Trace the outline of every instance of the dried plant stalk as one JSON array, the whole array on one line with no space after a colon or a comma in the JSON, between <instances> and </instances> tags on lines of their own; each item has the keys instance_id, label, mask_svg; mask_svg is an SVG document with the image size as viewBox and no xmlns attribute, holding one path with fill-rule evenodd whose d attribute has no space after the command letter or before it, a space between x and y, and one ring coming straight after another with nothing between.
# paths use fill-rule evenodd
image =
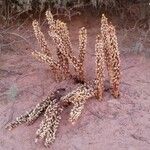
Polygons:
<instances>
[{"instance_id":1,"label":"dried plant stalk","mask_svg":"<svg viewBox=\"0 0 150 150\"><path fill-rule=\"evenodd\" d=\"M102 37L104 48L105 61L108 71L109 74L110 70L110 62L111 64L109 57L109 47L110 43L109 40L109 34L108 36L109 32L108 30L109 28L108 21L104 14L102 15L101 24L101 30L100 30Z\"/></svg>"},{"instance_id":2,"label":"dried plant stalk","mask_svg":"<svg viewBox=\"0 0 150 150\"><path fill-rule=\"evenodd\" d=\"M84 62L80 63L80 59L79 61L75 56L73 56L72 52L72 48L69 35L69 32L67 28L66 24L59 20L54 21L53 17L51 13L51 12L47 11L49 12L46 12L46 16L49 24L49 30L50 28L49 34L52 38L54 42L57 46L57 47L62 54L72 63L74 68L75 68L75 71L78 75L78 80L83 81L84 81L83 76L84 76L83 73L83 63ZM81 29L84 31L82 31L84 35L86 35L86 31L85 29ZM86 41L86 38L83 40ZM83 53L84 55L84 52Z\"/></svg>"},{"instance_id":3,"label":"dried plant stalk","mask_svg":"<svg viewBox=\"0 0 150 150\"><path fill-rule=\"evenodd\" d=\"M53 93L45 100L36 105L36 107L18 118L7 126L8 129L11 129L23 123L32 124L44 111L44 118L41 123L39 128L36 133L36 143L40 138L45 140L45 146L49 146L55 140L56 134L61 118L61 114L64 108L68 106L71 103L73 106L70 113L69 120L71 123L75 123L81 114L85 104L86 100L95 96L99 99L102 99L104 88L104 59L107 66L110 79L112 93L115 98L119 96L120 70L120 62L116 32L114 26L108 24L107 18L103 14L101 22L101 31L102 39L99 34L98 36L97 34L95 47L96 59L96 78L94 86L90 84L83 84L79 86L74 90L64 96L64 91L57 90ZM40 29L38 22L34 20L33 25L34 31L39 43L40 43L42 52L35 51L32 53L36 58L45 62L51 67L55 74L58 81L61 77L60 74L64 74L64 76L70 75L68 62L71 61L74 67L76 72L78 73L78 77L80 81L84 81L84 73L83 64L85 56L86 51L87 37L87 31L84 27L80 29L79 34L79 50L80 52L78 60L72 53L72 48L69 35L69 32L65 23L64 23L59 20L54 20L51 12L47 11L46 14L50 29L49 33L52 38L57 46L57 53L59 61L55 62L48 48L48 46L44 36Z\"/></svg>"},{"instance_id":4,"label":"dried plant stalk","mask_svg":"<svg viewBox=\"0 0 150 150\"><path fill-rule=\"evenodd\" d=\"M48 45L45 39L44 35L41 31L39 24L35 19L32 24L33 25L34 33L38 41L38 42L40 45L42 52L44 52L45 55L46 53L46 55L51 57L52 56L50 51L48 47Z\"/></svg>"},{"instance_id":5,"label":"dried plant stalk","mask_svg":"<svg viewBox=\"0 0 150 150\"><path fill-rule=\"evenodd\" d=\"M96 80L95 82L96 86L95 90L96 88L96 95L97 99L102 99L103 95L104 87L104 57L103 46L103 42L101 38L100 39L100 35L97 35L96 40L95 48L96 60Z\"/></svg>"},{"instance_id":6,"label":"dried plant stalk","mask_svg":"<svg viewBox=\"0 0 150 150\"><path fill-rule=\"evenodd\" d=\"M58 37L61 37L63 41L63 45L64 43L66 50L65 48L65 53L72 53L72 46L70 40L69 33L66 23L62 22L63 21L57 20L55 21L51 12L49 11L46 12L46 17L48 21L50 31L49 31L51 36L51 34L56 34L60 36Z\"/></svg>"},{"instance_id":7,"label":"dried plant stalk","mask_svg":"<svg viewBox=\"0 0 150 150\"><path fill-rule=\"evenodd\" d=\"M82 69L80 63L80 62L76 57L71 55L71 54L66 53L65 50L66 49L63 43L61 38L56 34L54 34L49 36L52 36L53 41L54 41L56 45L57 43L57 46L61 53L65 55L63 56L66 56L71 62L75 70L78 75L77 77L79 81L83 81L80 75L81 74L80 71Z\"/></svg>"},{"instance_id":8,"label":"dried plant stalk","mask_svg":"<svg viewBox=\"0 0 150 150\"><path fill-rule=\"evenodd\" d=\"M120 60L118 46L117 38L115 29L116 28L112 25L109 26L110 41L110 45L109 58L111 63L110 64L111 69L110 74L110 78L111 90L112 94L115 98L119 97L120 93L119 85L120 85Z\"/></svg>"},{"instance_id":9,"label":"dried plant stalk","mask_svg":"<svg viewBox=\"0 0 150 150\"><path fill-rule=\"evenodd\" d=\"M58 62L62 68L63 72L63 79L67 79L67 77L71 77L71 74L69 70L69 62L65 55L61 53L59 49L57 49Z\"/></svg>"},{"instance_id":10,"label":"dried plant stalk","mask_svg":"<svg viewBox=\"0 0 150 150\"><path fill-rule=\"evenodd\" d=\"M79 78L83 81L85 80L84 73L85 75L84 70L84 65L83 65L85 58L86 51L87 39L87 31L85 27L82 27L79 31L79 57L80 65L79 63L80 67L79 74Z\"/></svg>"},{"instance_id":11,"label":"dried plant stalk","mask_svg":"<svg viewBox=\"0 0 150 150\"><path fill-rule=\"evenodd\" d=\"M81 114L83 109L84 109L84 105L86 101L87 100L84 100L74 103L73 108L71 110L70 114L69 121L73 124L77 121Z\"/></svg>"},{"instance_id":12,"label":"dried plant stalk","mask_svg":"<svg viewBox=\"0 0 150 150\"><path fill-rule=\"evenodd\" d=\"M52 14L51 11L46 11L46 18L48 22L50 30L51 31L55 30L55 22Z\"/></svg>"},{"instance_id":13,"label":"dried plant stalk","mask_svg":"<svg viewBox=\"0 0 150 150\"><path fill-rule=\"evenodd\" d=\"M6 126L6 129L11 130L14 128L15 128L20 125L27 122L27 118L30 116L28 115L32 112L27 112L23 115L21 115L21 116L16 118L16 120L10 123Z\"/></svg>"},{"instance_id":14,"label":"dried plant stalk","mask_svg":"<svg viewBox=\"0 0 150 150\"><path fill-rule=\"evenodd\" d=\"M59 72L63 70L59 68L61 68L59 64L57 63L55 63L54 59L53 59L49 49L48 50L48 45L45 39L44 35L41 31L40 27L37 21L35 20L34 20L32 25L33 25L34 32L39 44L40 44L41 50L43 53L43 54L39 52L36 51L32 53L36 58L41 59L45 62L49 62L44 60L48 60L46 59L47 57L49 61L50 59L49 64L49 65L51 68L55 77L56 81L60 81L62 79L62 75L61 77Z\"/></svg>"},{"instance_id":15,"label":"dried plant stalk","mask_svg":"<svg viewBox=\"0 0 150 150\"><path fill-rule=\"evenodd\" d=\"M83 62L85 57L86 52L87 38L87 31L85 27L82 27L79 31L79 50L80 54L79 52L79 58L80 62L84 63Z\"/></svg>"},{"instance_id":16,"label":"dried plant stalk","mask_svg":"<svg viewBox=\"0 0 150 150\"><path fill-rule=\"evenodd\" d=\"M16 120L7 125L6 128L8 128L10 130L18 126L19 125L24 124L22 123L26 123L30 124L34 122L42 113L48 106L50 103L54 98L54 93L51 94L51 95L41 102L36 105L35 108L31 109L28 113L27 111L24 115L20 115L22 116L16 118Z\"/></svg>"},{"instance_id":17,"label":"dried plant stalk","mask_svg":"<svg viewBox=\"0 0 150 150\"><path fill-rule=\"evenodd\" d=\"M76 73L77 73L77 78L80 82L84 82L84 76L83 63L79 63L81 62L74 56L70 55L68 55L69 60L71 61Z\"/></svg>"},{"instance_id":18,"label":"dried plant stalk","mask_svg":"<svg viewBox=\"0 0 150 150\"><path fill-rule=\"evenodd\" d=\"M73 104L73 108L71 109L69 121L72 121L70 122L75 123L76 119L77 120L81 113L84 107L84 105L87 99L88 99L94 96L95 92L94 94L94 88L91 86L85 85L81 85L83 86L80 86L71 92L69 93L65 96L64 96L60 99L62 102L66 102L71 103Z\"/></svg>"},{"instance_id":19,"label":"dried plant stalk","mask_svg":"<svg viewBox=\"0 0 150 150\"><path fill-rule=\"evenodd\" d=\"M49 97L48 97L40 103L39 102L30 114L27 120L27 124L33 124L31 123L35 122L36 119L37 121L37 119L44 110L46 110L46 108L50 105L51 101L53 101L55 97L54 94L52 95Z\"/></svg>"},{"instance_id":20,"label":"dried plant stalk","mask_svg":"<svg viewBox=\"0 0 150 150\"><path fill-rule=\"evenodd\" d=\"M81 85L71 92L69 93L65 96L61 97L61 98L60 100L64 102L69 102L74 103L84 100L82 99L87 99L93 97L94 95L94 88L92 86L85 84L83 85Z\"/></svg>"},{"instance_id":21,"label":"dried plant stalk","mask_svg":"<svg viewBox=\"0 0 150 150\"><path fill-rule=\"evenodd\" d=\"M65 47L64 53L69 54L73 53L72 52L72 46L70 40L69 31L67 27L66 23L63 22L59 20L56 20L55 27L55 33L59 35L59 36L62 40L62 42Z\"/></svg>"},{"instance_id":22,"label":"dried plant stalk","mask_svg":"<svg viewBox=\"0 0 150 150\"><path fill-rule=\"evenodd\" d=\"M90 98L94 96L94 89L90 86L86 85L82 85L68 94L64 96L64 90L63 92L58 90L50 95L47 99L36 105L36 107L24 115L20 117L17 118L14 122L10 123L7 127L9 129L11 129L23 123L27 123L30 124L34 122L42 113L44 111L45 111L44 118L40 125L40 126L36 133L36 139L35 141L37 142L39 138L44 139L45 141L45 146L47 146L54 142L59 123L60 123L61 115L62 112L65 106L68 106L65 104L72 103L73 105L73 107L70 113L70 116L69 121L71 121L73 123L77 120L81 113L84 107L84 104L88 98Z\"/></svg>"},{"instance_id":23,"label":"dried plant stalk","mask_svg":"<svg viewBox=\"0 0 150 150\"><path fill-rule=\"evenodd\" d=\"M70 76L69 68L69 64L68 57L65 55L63 54L66 53L71 52L71 46L69 34L66 24L62 22L59 20L54 21L53 17L50 11L48 11L47 10L46 15L48 22L50 31L49 32L50 36L52 36L52 38L54 41L57 47L57 53L58 57L60 60L61 64L60 64L62 67L64 71L64 75L66 79L69 75ZM56 41L54 40L53 35L54 34L59 35L60 38L61 36L62 44L66 45L63 47L65 48L60 50L60 49Z\"/></svg>"},{"instance_id":24,"label":"dried plant stalk","mask_svg":"<svg viewBox=\"0 0 150 150\"><path fill-rule=\"evenodd\" d=\"M55 60L51 57L47 56L47 55L37 51L34 51L33 53L32 51L32 55L39 60L48 64L51 68L51 69L53 72L55 76L55 80L58 81L62 80L62 72L63 72L61 67L59 63L54 61Z\"/></svg>"},{"instance_id":25,"label":"dried plant stalk","mask_svg":"<svg viewBox=\"0 0 150 150\"><path fill-rule=\"evenodd\" d=\"M63 54L66 53L67 53L67 54L71 52L71 45L69 37L68 30L66 24L60 21L61 20L56 20L55 25L55 33L61 37L61 41L64 46L64 48L60 50L58 45L57 48L57 52L58 58L61 60L59 61L64 71L64 74L66 78L69 76L70 76L69 67L69 61L67 56Z\"/></svg>"},{"instance_id":26,"label":"dried plant stalk","mask_svg":"<svg viewBox=\"0 0 150 150\"><path fill-rule=\"evenodd\" d=\"M52 100L54 101L51 101L45 112L43 121L41 122L40 127L37 131L36 133L36 137L35 142L37 142L39 138L44 139L45 139L45 146L49 146L50 144L54 142L56 134L60 121L61 117L61 113L63 110L64 109L60 107L56 100Z\"/></svg>"},{"instance_id":27,"label":"dried plant stalk","mask_svg":"<svg viewBox=\"0 0 150 150\"><path fill-rule=\"evenodd\" d=\"M113 25L109 25L107 19L104 15L102 15L101 24L101 32L104 45L105 62L107 66L108 70L109 78L110 78L111 90L112 94L115 98L119 97L120 93L119 91L120 75L120 62L118 46L116 34L115 29Z\"/></svg>"}]
</instances>

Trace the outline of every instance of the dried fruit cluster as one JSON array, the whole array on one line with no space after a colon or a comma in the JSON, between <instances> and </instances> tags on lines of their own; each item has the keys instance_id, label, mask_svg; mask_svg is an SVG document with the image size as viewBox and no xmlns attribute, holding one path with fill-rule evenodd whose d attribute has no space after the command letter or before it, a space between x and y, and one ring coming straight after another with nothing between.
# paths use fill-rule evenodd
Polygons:
<instances>
[{"instance_id":1,"label":"dried fruit cluster","mask_svg":"<svg viewBox=\"0 0 150 150\"><path fill-rule=\"evenodd\" d=\"M74 124L81 114L85 104L86 100L92 97L96 97L98 99L102 99L105 88L104 83L104 71L105 63L107 68L109 76L110 82L111 91L112 95L116 98L120 95L119 91L120 75L120 63L118 47L116 32L114 26L108 23L107 18L102 14L100 33L96 37L95 49L96 59L96 70L95 68L96 78L92 85L85 83L84 66L83 64L85 59L87 40L87 31L84 27L79 30L79 54L78 59L73 55L73 51L69 35L69 31L66 24L59 20L54 20L54 19L50 11L46 11L46 16L49 26L49 34L52 39L56 45L56 53L58 57L58 61L54 59L49 48L44 36L37 21L33 21L33 27L35 35L39 43L41 48L41 52L35 51L32 53L34 57L47 63L51 68L55 76L56 81L62 80L72 76L69 67L69 62L71 62L76 72L78 81L82 81L79 86L67 94L62 90L57 90L53 93L51 93L49 97L40 103L35 106L36 107L20 117L16 118L16 120L7 126L10 130L11 129L23 123L31 124L44 112L44 118L40 125L40 126L36 133L36 141L41 138L45 140L44 146L48 146L55 140L56 132L58 128L60 122L61 116L62 111L70 104L74 105L73 106L70 113L69 121Z\"/></svg>"}]
</instances>

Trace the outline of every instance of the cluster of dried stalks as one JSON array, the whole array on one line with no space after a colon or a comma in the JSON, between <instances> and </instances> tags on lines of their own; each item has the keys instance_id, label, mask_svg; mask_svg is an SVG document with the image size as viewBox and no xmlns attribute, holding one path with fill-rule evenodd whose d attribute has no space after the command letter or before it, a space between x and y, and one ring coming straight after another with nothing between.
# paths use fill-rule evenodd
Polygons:
<instances>
[{"instance_id":1,"label":"cluster of dried stalks","mask_svg":"<svg viewBox=\"0 0 150 150\"><path fill-rule=\"evenodd\" d=\"M71 73L69 65L73 65L76 74L76 78L79 81L80 85L71 92L67 94L63 91L57 90L51 94L48 98L37 104L35 108L26 113L26 114L19 117L13 122L8 125L7 128L11 129L23 123L32 124L44 111L44 118L40 125L40 126L36 133L36 141L39 139L44 139L45 143L45 147L49 145L54 141L63 110L70 104L74 105L71 110L69 120L71 123L75 123L79 117L84 107L86 100L92 97L96 97L98 99L102 99L104 90L104 69L106 65L108 71L110 83L110 89L112 94L116 99L120 94L119 90L120 76L120 62L119 55L118 46L115 28L112 24L108 22L107 18L103 15L102 15L100 31L96 37L95 49L96 59L96 70L95 68L96 79L94 80L92 85L86 83L84 69L84 63L86 51L87 37L87 31L85 27L82 27L79 31L79 55L77 59L73 53L72 46L70 40L69 31L66 24L59 20L55 20L52 15L50 11L46 11L46 16L49 26L48 32L53 41L56 45L56 52L59 59L55 60L49 48L43 33L42 33L38 22L33 20L33 27L35 35L41 47L41 51L35 51L32 53L34 57L48 64L52 71L57 82L64 80L68 78L75 78Z\"/></svg>"}]
</instances>

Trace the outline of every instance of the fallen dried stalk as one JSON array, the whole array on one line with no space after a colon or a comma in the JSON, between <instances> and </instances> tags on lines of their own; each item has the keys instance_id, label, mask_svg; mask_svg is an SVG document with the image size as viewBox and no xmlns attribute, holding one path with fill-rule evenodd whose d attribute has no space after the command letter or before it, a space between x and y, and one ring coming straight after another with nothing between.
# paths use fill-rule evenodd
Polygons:
<instances>
[{"instance_id":1,"label":"fallen dried stalk","mask_svg":"<svg viewBox=\"0 0 150 150\"><path fill-rule=\"evenodd\" d=\"M41 122L40 127L36 132L36 137L35 142L37 142L39 138L45 140L45 144L43 145L47 146L53 142L54 142L56 134L57 129L61 118L61 113L63 110L64 109L60 107L56 100L52 100L54 101L51 101L45 112L43 121Z\"/></svg>"},{"instance_id":2,"label":"fallen dried stalk","mask_svg":"<svg viewBox=\"0 0 150 150\"><path fill-rule=\"evenodd\" d=\"M84 105L87 99L92 98L94 96L95 92L94 88L92 86L86 85L82 85L80 86L71 92L69 93L65 96L60 99L65 102L71 103L73 104L73 108L71 110L69 120L72 124L74 124L80 115L83 109L84 109Z\"/></svg>"},{"instance_id":3,"label":"fallen dried stalk","mask_svg":"<svg viewBox=\"0 0 150 150\"><path fill-rule=\"evenodd\" d=\"M45 146L47 146L53 142L54 142L56 134L61 117L61 112L62 112L64 108L70 104L73 104L73 108L71 109L69 121L70 121L73 123L77 120L81 113L84 107L84 102L85 104L86 100L94 96L94 90L91 86L85 85L81 85L71 92L64 96L64 92L60 93L59 90L57 90L44 100L40 103L35 106L36 107L24 115L20 117L17 117L15 121L11 123L6 126L9 130L14 128L21 124L26 123L29 125L32 123L44 112L44 118L40 125L40 126L36 133L36 138L35 142L37 142L39 138L44 139L45 141Z\"/></svg>"},{"instance_id":4,"label":"fallen dried stalk","mask_svg":"<svg viewBox=\"0 0 150 150\"><path fill-rule=\"evenodd\" d=\"M29 111L27 111L24 115L20 115L22 116L16 118L16 120L7 125L6 128L8 128L10 130L18 126L19 125L24 124L22 123L27 123L28 125L34 123L43 112L44 112L51 102L52 101L57 98L58 99L62 96L63 92L62 90L60 94L59 90L60 91L59 89L57 90L53 93L52 93L45 99L41 102L36 105L35 108L34 108Z\"/></svg>"},{"instance_id":5,"label":"fallen dried stalk","mask_svg":"<svg viewBox=\"0 0 150 150\"><path fill-rule=\"evenodd\" d=\"M40 103L39 103L34 107L36 108L31 109L28 113L27 111L24 115L20 115L22 116L16 118L16 120L6 126L6 128L8 128L10 130L18 126L19 125L24 124L22 123L26 123L30 124L34 122L42 113L48 106L49 105L51 100L53 100L54 96L52 93L51 96L48 97Z\"/></svg>"}]
</instances>

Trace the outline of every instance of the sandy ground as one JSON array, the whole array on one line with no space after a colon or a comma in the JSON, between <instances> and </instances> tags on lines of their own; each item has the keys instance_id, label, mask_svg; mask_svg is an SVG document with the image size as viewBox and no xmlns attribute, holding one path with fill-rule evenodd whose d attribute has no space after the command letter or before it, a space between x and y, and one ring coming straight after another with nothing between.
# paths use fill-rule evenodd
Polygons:
<instances>
[{"instance_id":1,"label":"sandy ground","mask_svg":"<svg viewBox=\"0 0 150 150\"><path fill-rule=\"evenodd\" d=\"M68 117L69 109L65 111L57 135L55 143L48 149L53 150L128 150L150 150L150 60L144 56L140 56L126 53L128 54L121 54L121 68L122 72L121 93L120 99L115 99L108 93L106 93L102 101L98 101L94 99L87 100L86 106L80 118L75 125L71 125L68 121ZM16 46L12 51L4 52L0 57L0 136L0 150L46 150L41 142L36 144L34 143L35 133L38 128L41 121L42 117L37 120L34 124L30 126L22 125L12 131L8 131L5 129L5 125L27 110L28 110L47 96L49 92L60 87L68 88L68 89L72 88L72 81L64 81L60 83L55 83L47 65L41 63L36 60L30 55L31 49L26 49L27 45L22 45L21 50ZM97 31L95 28L90 30L89 35L89 39L92 43L89 42L87 52L85 69L86 67L86 79L90 80L94 78L94 44L95 34ZM76 24L72 28L75 37L71 37L74 44L74 49L77 48L77 32L75 32ZM32 39L33 46L36 41ZM55 45L50 44L51 48ZM78 28L82 25L78 24ZM118 46L122 48L121 45Z\"/></svg>"}]
</instances>

